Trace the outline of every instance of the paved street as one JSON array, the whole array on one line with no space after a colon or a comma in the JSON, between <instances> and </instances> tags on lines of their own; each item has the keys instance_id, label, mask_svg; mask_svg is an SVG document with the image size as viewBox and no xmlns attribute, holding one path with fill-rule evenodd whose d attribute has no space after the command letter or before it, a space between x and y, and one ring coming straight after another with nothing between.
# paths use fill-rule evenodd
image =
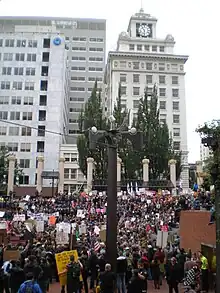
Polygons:
<instances>
[{"instance_id":1,"label":"paved street","mask_svg":"<svg viewBox=\"0 0 220 293\"><path fill-rule=\"evenodd\" d=\"M154 293L158 292L163 293L168 293L168 288L165 282L164 283L161 289L159 290L155 290L152 282L149 282L148 285L148 293ZM49 292L52 293L60 293L60 288L59 283L55 283L51 285L50 290ZM183 290L180 290L180 293L183 293Z\"/></svg>"}]
</instances>

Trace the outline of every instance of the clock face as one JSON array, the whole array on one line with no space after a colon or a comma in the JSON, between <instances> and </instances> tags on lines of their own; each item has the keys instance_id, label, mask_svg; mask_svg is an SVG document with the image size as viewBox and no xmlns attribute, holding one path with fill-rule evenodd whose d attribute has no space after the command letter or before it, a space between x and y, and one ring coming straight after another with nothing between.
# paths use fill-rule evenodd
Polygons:
<instances>
[{"instance_id":1,"label":"clock face","mask_svg":"<svg viewBox=\"0 0 220 293\"><path fill-rule=\"evenodd\" d=\"M138 31L140 36L143 37L148 37L151 33L151 28L146 24L141 24L139 27Z\"/></svg>"},{"instance_id":2,"label":"clock face","mask_svg":"<svg viewBox=\"0 0 220 293\"><path fill-rule=\"evenodd\" d=\"M61 43L61 39L58 37L56 37L53 41L54 45L59 46Z\"/></svg>"}]
</instances>

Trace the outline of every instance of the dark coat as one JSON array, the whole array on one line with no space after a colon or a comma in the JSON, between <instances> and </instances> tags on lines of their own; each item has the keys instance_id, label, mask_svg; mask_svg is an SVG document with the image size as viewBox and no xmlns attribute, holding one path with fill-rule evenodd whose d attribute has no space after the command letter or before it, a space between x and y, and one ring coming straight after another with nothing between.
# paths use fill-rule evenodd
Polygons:
<instances>
[{"instance_id":1,"label":"dark coat","mask_svg":"<svg viewBox=\"0 0 220 293\"><path fill-rule=\"evenodd\" d=\"M170 284L175 283L179 283L181 279L181 275L179 266L178 264L172 265L170 262L166 267L166 275L167 283Z\"/></svg>"}]
</instances>

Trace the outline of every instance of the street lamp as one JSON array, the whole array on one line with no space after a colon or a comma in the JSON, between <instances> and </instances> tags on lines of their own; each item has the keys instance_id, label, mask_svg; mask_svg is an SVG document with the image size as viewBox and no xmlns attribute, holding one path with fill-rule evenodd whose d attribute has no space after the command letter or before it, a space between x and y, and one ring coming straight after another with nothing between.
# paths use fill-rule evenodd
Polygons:
<instances>
[{"instance_id":1,"label":"street lamp","mask_svg":"<svg viewBox=\"0 0 220 293\"><path fill-rule=\"evenodd\" d=\"M89 146L91 150L95 150L97 145L100 140L104 138L107 143L108 155L108 167L107 190L107 234L106 238L107 254L107 261L111 264L114 271L116 270L117 250L117 151L118 143L122 138L126 138L130 140L134 148L138 149L142 148L143 137L142 133L138 131L133 127L126 131L121 131L121 128L115 129L115 120L114 116L110 116L109 120L111 125L110 130L98 130L94 125L89 131Z\"/></svg>"}]
</instances>

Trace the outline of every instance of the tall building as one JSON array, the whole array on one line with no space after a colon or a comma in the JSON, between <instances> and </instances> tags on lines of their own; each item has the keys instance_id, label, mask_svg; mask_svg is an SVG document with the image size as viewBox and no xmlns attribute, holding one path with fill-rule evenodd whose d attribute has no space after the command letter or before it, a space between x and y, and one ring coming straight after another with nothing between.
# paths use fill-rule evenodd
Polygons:
<instances>
[{"instance_id":1,"label":"tall building","mask_svg":"<svg viewBox=\"0 0 220 293\"><path fill-rule=\"evenodd\" d=\"M36 177L37 157L42 155L45 157L44 168L45 171L58 170L59 151L61 143L66 142L65 135L68 122L68 94L67 90L68 80L68 73L66 70L66 60L65 37L57 32L55 28L39 27L31 23L22 25L22 21L14 20L13 22L5 19L0 19L0 147L7 146L9 151L15 154L21 169L23 169L23 176L19 183L23 185L36 185Z\"/></svg>"},{"instance_id":2,"label":"tall building","mask_svg":"<svg viewBox=\"0 0 220 293\"><path fill-rule=\"evenodd\" d=\"M67 142L75 144L78 132L78 117L81 109L90 95L96 79L101 88L104 74L106 53L106 20L100 19L59 18L53 17L0 17L0 31L9 32L13 31L15 26L21 32L25 32L30 29L30 27L34 28L37 32L54 30L54 31L65 36L65 46L67 54L67 66L69 74L68 97L69 95L68 108Z\"/></svg>"},{"instance_id":3,"label":"tall building","mask_svg":"<svg viewBox=\"0 0 220 293\"><path fill-rule=\"evenodd\" d=\"M212 151L207 147L202 144L200 144L200 161L204 164L205 161L212 155Z\"/></svg>"},{"instance_id":4,"label":"tall building","mask_svg":"<svg viewBox=\"0 0 220 293\"><path fill-rule=\"evenodd\" d=\"M182 151L183 170L181 176L183 188L188 188L189 184L188 154L187 143L186 109L185 98L185 75L184 66L189 56L178 55L174 54L175 41L172 35L168 35L163 39L157 38L156 33L157 23L157 19L146 13L141 8L140 12L133 15L130 19L127 31L120 34L118 39L117 50L109 52L107 62L105 74L105 108L108 115L112 113L117 96L119 83L121 83L122 105L128 109L132 109L135 117L139 104L139 100L143 96L146 86L150 92L156 83L158 88L160 115L161 122L166 122L172 135L175 150Z\"/></svg>"}]
</instances>

